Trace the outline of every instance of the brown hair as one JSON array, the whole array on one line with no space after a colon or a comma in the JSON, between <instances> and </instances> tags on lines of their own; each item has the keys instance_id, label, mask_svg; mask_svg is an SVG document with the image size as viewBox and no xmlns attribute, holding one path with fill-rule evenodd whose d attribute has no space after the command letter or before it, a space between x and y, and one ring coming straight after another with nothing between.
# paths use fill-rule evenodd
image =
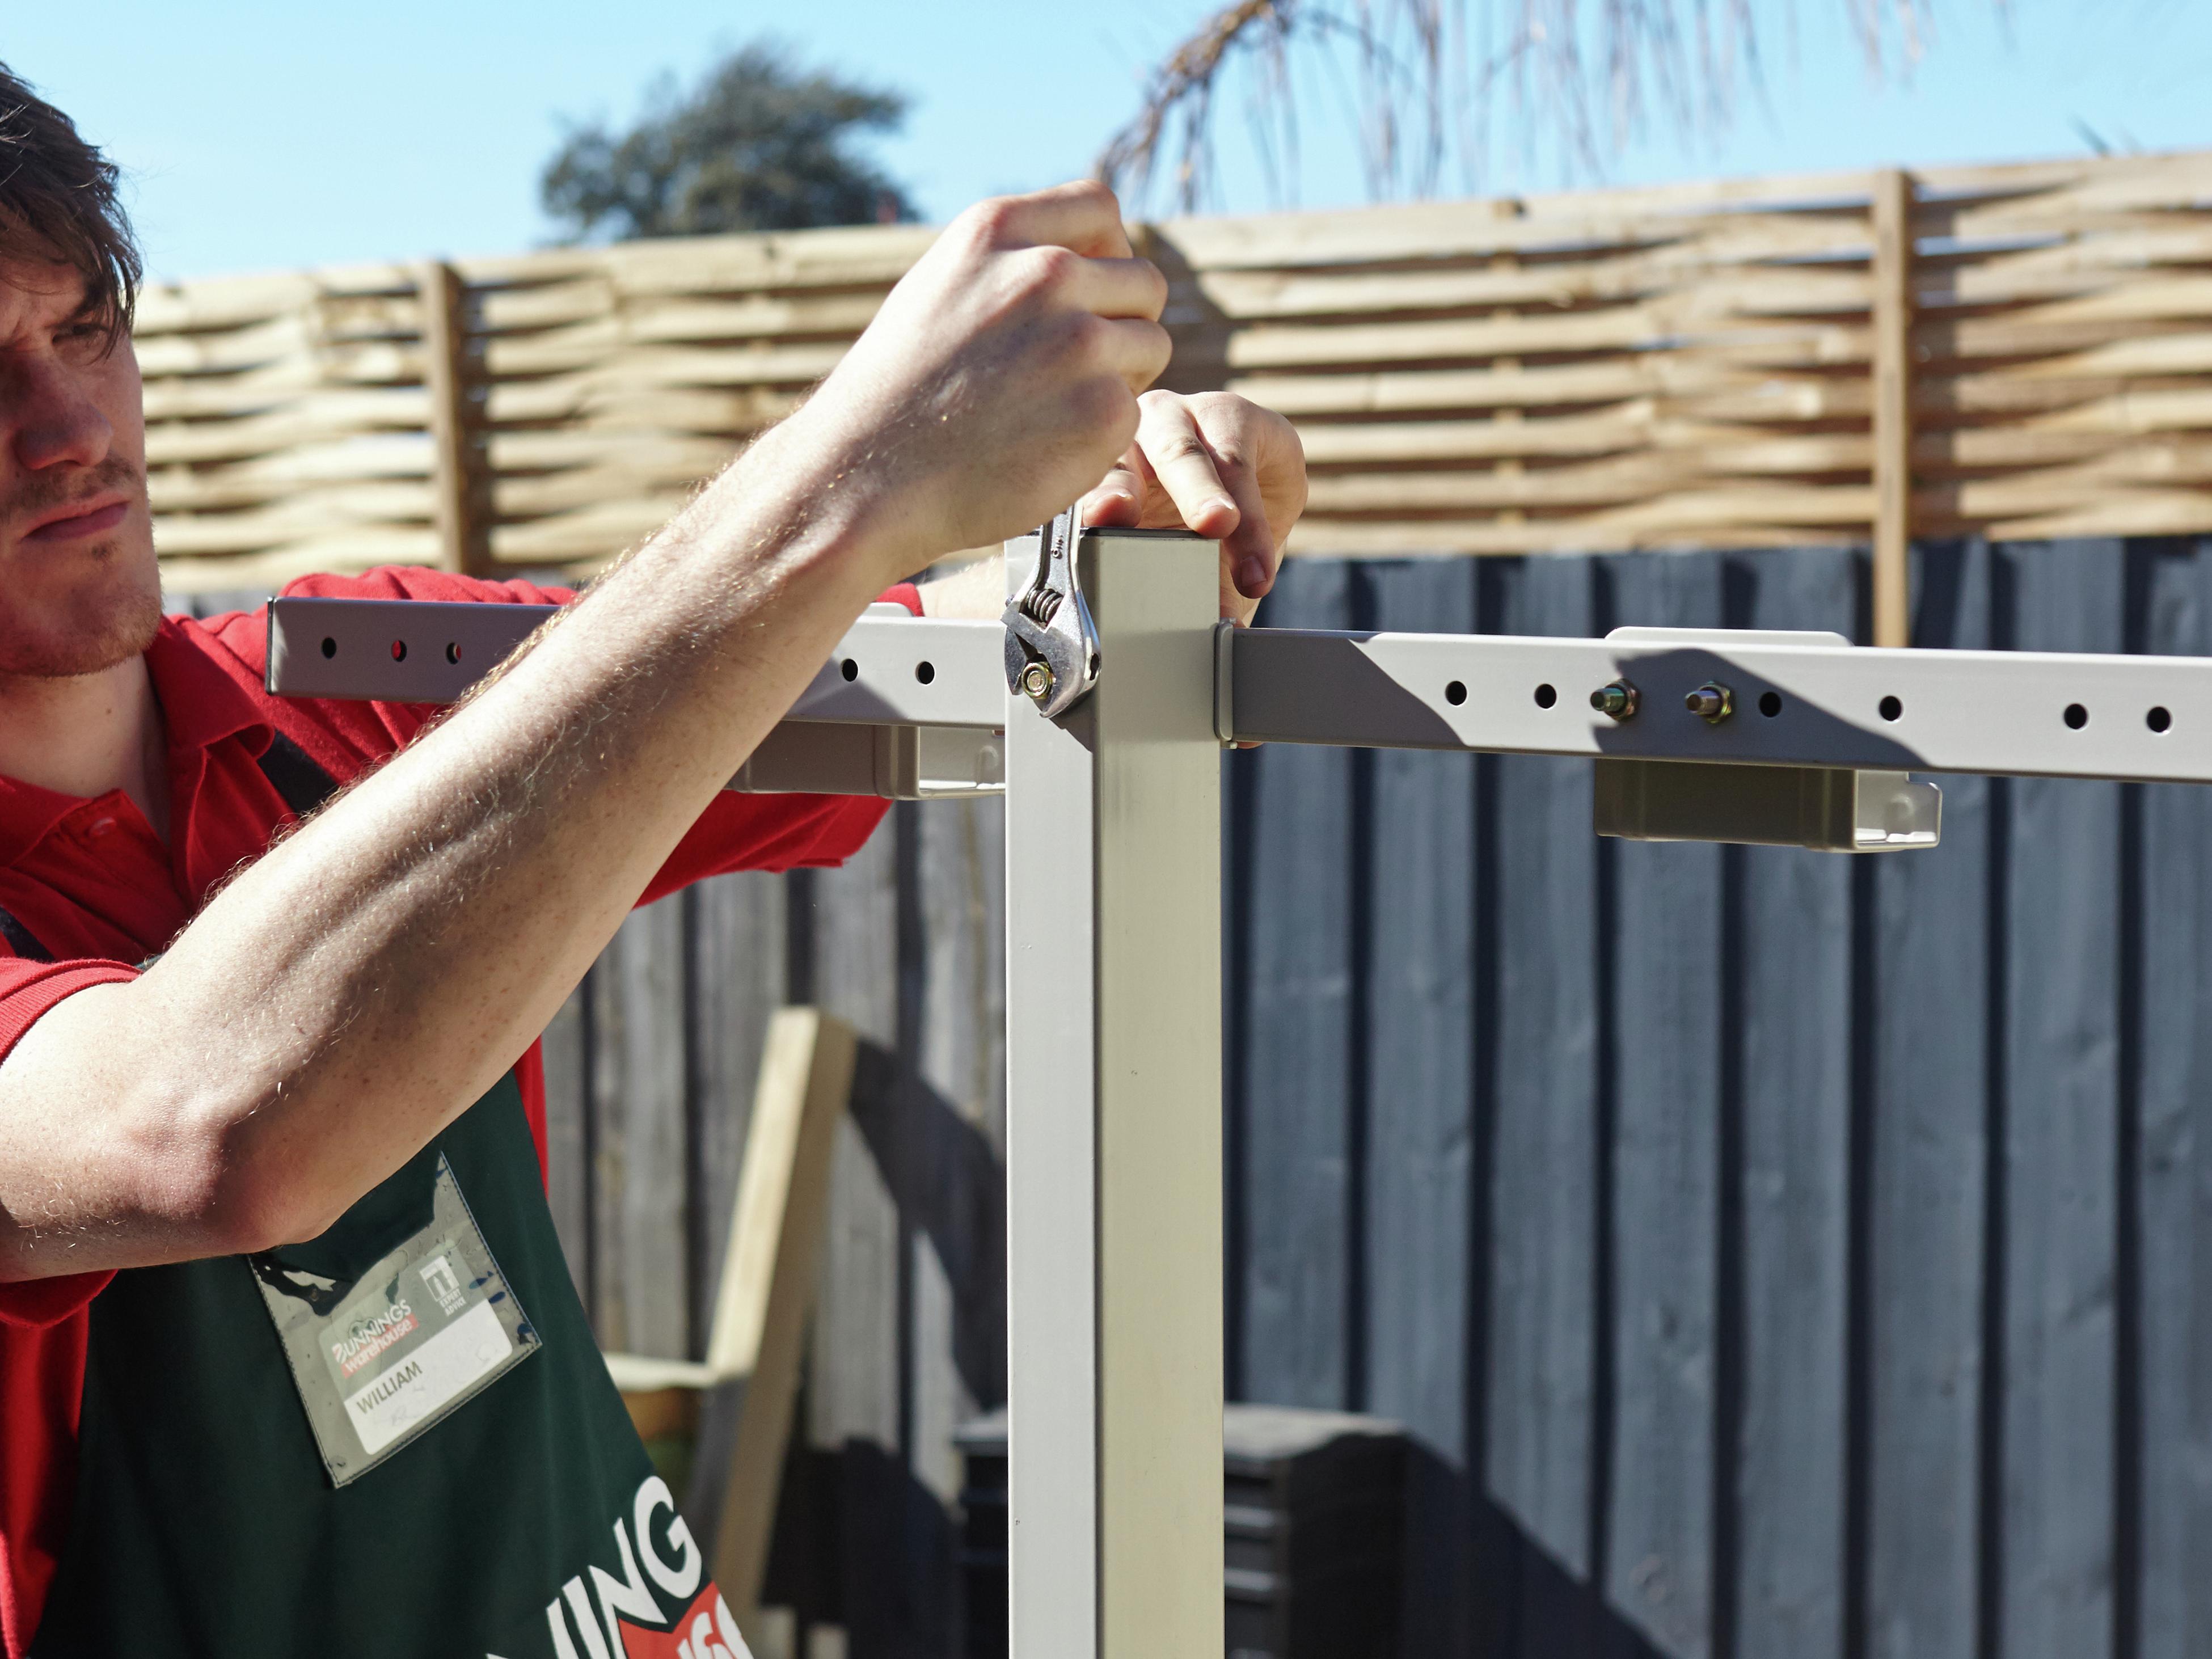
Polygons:
<instances>
[{"instance_id":1,"label":"brown hair","mask_svg":"<svg viewBox=\"0 0 2212 1659\"><path fill-rule=\"evenodd\" d=\"M118 198L118 167L83 139L69 117L36 95L27 83L0 63L0 257L58 260L74 269L84 281L84 301L79 315L100 320L108 332L110 347L130 330L143 266L135 237Z\"/></svg>"}]
</instances>

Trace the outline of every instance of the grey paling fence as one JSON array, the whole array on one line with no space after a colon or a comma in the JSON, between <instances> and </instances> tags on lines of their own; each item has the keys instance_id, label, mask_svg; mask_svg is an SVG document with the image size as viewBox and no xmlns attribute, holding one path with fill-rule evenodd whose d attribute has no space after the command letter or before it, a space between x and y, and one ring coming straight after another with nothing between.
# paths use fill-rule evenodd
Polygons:
<instances>
[{"instance_id":1,"label":"grey paling fence","mask_svg":"<svg viewBox=\"0 0 2212 1659\"><path fill-rule=\"evenodd\" d=\"M2166 1656L2212 1652L2212 1120L2204 955L2212 946L2212 795L2186 787L1948 779L1942 850L1860 861L1786 850L1600 843L1589 836L1589 769L1551 761L1270 749L1236 763L1229 1375L1243 1396L1364 1408L1403 1419L1422 1438L1405 1651L1415 1655ZM1863 629L1865 567L1848 551L1297 568L1272 609L1279 625L1581 634L1621 623ZM2104 542L1923 550L1916 610L1917 644L2094 651L2212 652L2212 551L2199 544Z\"/></svg>"},{"instance_id":2,"label":"grey paling fence","mask_svg":"<svg viewBox=\"0 0 2212 1659\"><path fill-rule=\"evenodd\" d=\"M2211 792L2183 787L1948 779L1942 849L1858 860L1786 850L1602 843L1590 836L1589 769L1574 762L1273 748L1230 758L1229 1377L1241 1398L1380 1412L1417 1436L1403 1655L2180 1659L2212 1648L2212 1138ZM641 1352L700 1352L765 1012L784 997L819 1000L872 1039L842 1144L805 1406L781 1516L770 1595L846 1630L853 1659L947 1654L958 1639L951 1426L1004 1391L1000 817L990 803L906 805L845 870L722 878L634 916L549 1035L556 1213L603 1340ZM1589 634L1620 623L1865 629L1865 556L1821 550L1292 564L1266 616L1279 625ZM1916 643L2212 654L2212 543L2106 541L1923 549L1917 561Z\"/></svg>"}]
</instances>

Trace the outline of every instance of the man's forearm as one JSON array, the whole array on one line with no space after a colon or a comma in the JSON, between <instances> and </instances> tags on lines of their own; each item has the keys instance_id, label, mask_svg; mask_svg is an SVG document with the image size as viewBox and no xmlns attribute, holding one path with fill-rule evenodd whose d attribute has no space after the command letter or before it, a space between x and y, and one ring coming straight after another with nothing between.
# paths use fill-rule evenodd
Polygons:
<instances>
[{"instance_id":1,"label":"man's forearm","mask_svg":"<svg viewBox=\"0 0 2212 1659\"><path fill-rule=\"evenodd\" d=\"M802 688L859 611L898 568L857 492L822 474L805 432L787 428L766 439L678 520L588 593L489 687L232 883L137 982L80 993L40 1021L0 1070L0 1135L46 1137L42 1157L8 1158L0 1170L76 1169L66 1196L0 1188L0 1277L24 1277L255 1246L313 1234L468 1105L542 1029L678 839ZM61 1118L9 1105L52 1097L60 1072L98 1109ZM149 1166L174 1174L145 1200ZM132 1192L98 1191L103 1168Z\"/></svg>"}]
</instances>

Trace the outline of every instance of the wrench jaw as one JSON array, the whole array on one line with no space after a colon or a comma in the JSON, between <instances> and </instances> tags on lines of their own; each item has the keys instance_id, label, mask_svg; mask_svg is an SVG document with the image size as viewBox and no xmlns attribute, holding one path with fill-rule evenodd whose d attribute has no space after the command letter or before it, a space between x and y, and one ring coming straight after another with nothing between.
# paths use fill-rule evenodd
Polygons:
<instances>
[{"instance_id":1,"label":"wrench jaw","mask_svg":"<svg viewBox=\"0 0 2212 1659\"><path fill-rule=\"evenodd\" d=\"M1006 628L1005 663L1010 690L1030 698L1045 717L1057 720L1082 700L1096 683L1100 664L1099 636L1079 585L1076 557L1080 530L1072 507L1040 531L1038 566L1029 586L1008 604L1002 616Z\"/></svg>"}]
</instances>

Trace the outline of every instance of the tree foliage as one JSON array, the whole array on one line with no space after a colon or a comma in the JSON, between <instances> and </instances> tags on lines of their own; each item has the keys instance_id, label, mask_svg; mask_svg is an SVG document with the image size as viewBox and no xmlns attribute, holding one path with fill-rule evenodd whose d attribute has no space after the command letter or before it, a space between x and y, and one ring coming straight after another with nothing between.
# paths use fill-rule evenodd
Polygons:
<instances>
[{"instance_id":1,"label":"tree foliage","mask_svg":"<svg viewBox=\"0 0 2212 1659\"><path fill-rule=\"evenodd\" d=\"M1292 192L1297 165L1299 117L1333 104L1357 131L1370 195L1434 194L1455 157L1464 187L1478 188L1501 148L1529 158L1548 149L1569 173L1601 173L1607 160L1656 123L1693 137L1717 137L1734 119L1740 94L1760 88L1761 20L1794 24L1795 0L1227 0L1153 70L1139 112L1109 143L1097 161L1098 175L1137 199L1164 180L1181 210L1201 208L1212 191L1214 129L1224 91L1241 82L1247 118L1279 197ZM1871 73L1878 78L1916 62L1928 38L1933 0L1841 0Z\"/></svg>"},{"instance_id":2,"label":"tree foliage","mask_svg":"<svg viewBox=\"0 0 2212 1659\"><path fill-rule=\"evenodd\" d=\"M914 207L898 185L855 149L856 138L897 131L909 105L905 94L853 84L826 70L801 68L775 44L761 40L731 54L686 94L665 79L648 94L647 112L627 131L615 132L599 123L574 125L540 177L541 204L577 240L771 230L914 218Z\"/></svg>"}]
</instances>

